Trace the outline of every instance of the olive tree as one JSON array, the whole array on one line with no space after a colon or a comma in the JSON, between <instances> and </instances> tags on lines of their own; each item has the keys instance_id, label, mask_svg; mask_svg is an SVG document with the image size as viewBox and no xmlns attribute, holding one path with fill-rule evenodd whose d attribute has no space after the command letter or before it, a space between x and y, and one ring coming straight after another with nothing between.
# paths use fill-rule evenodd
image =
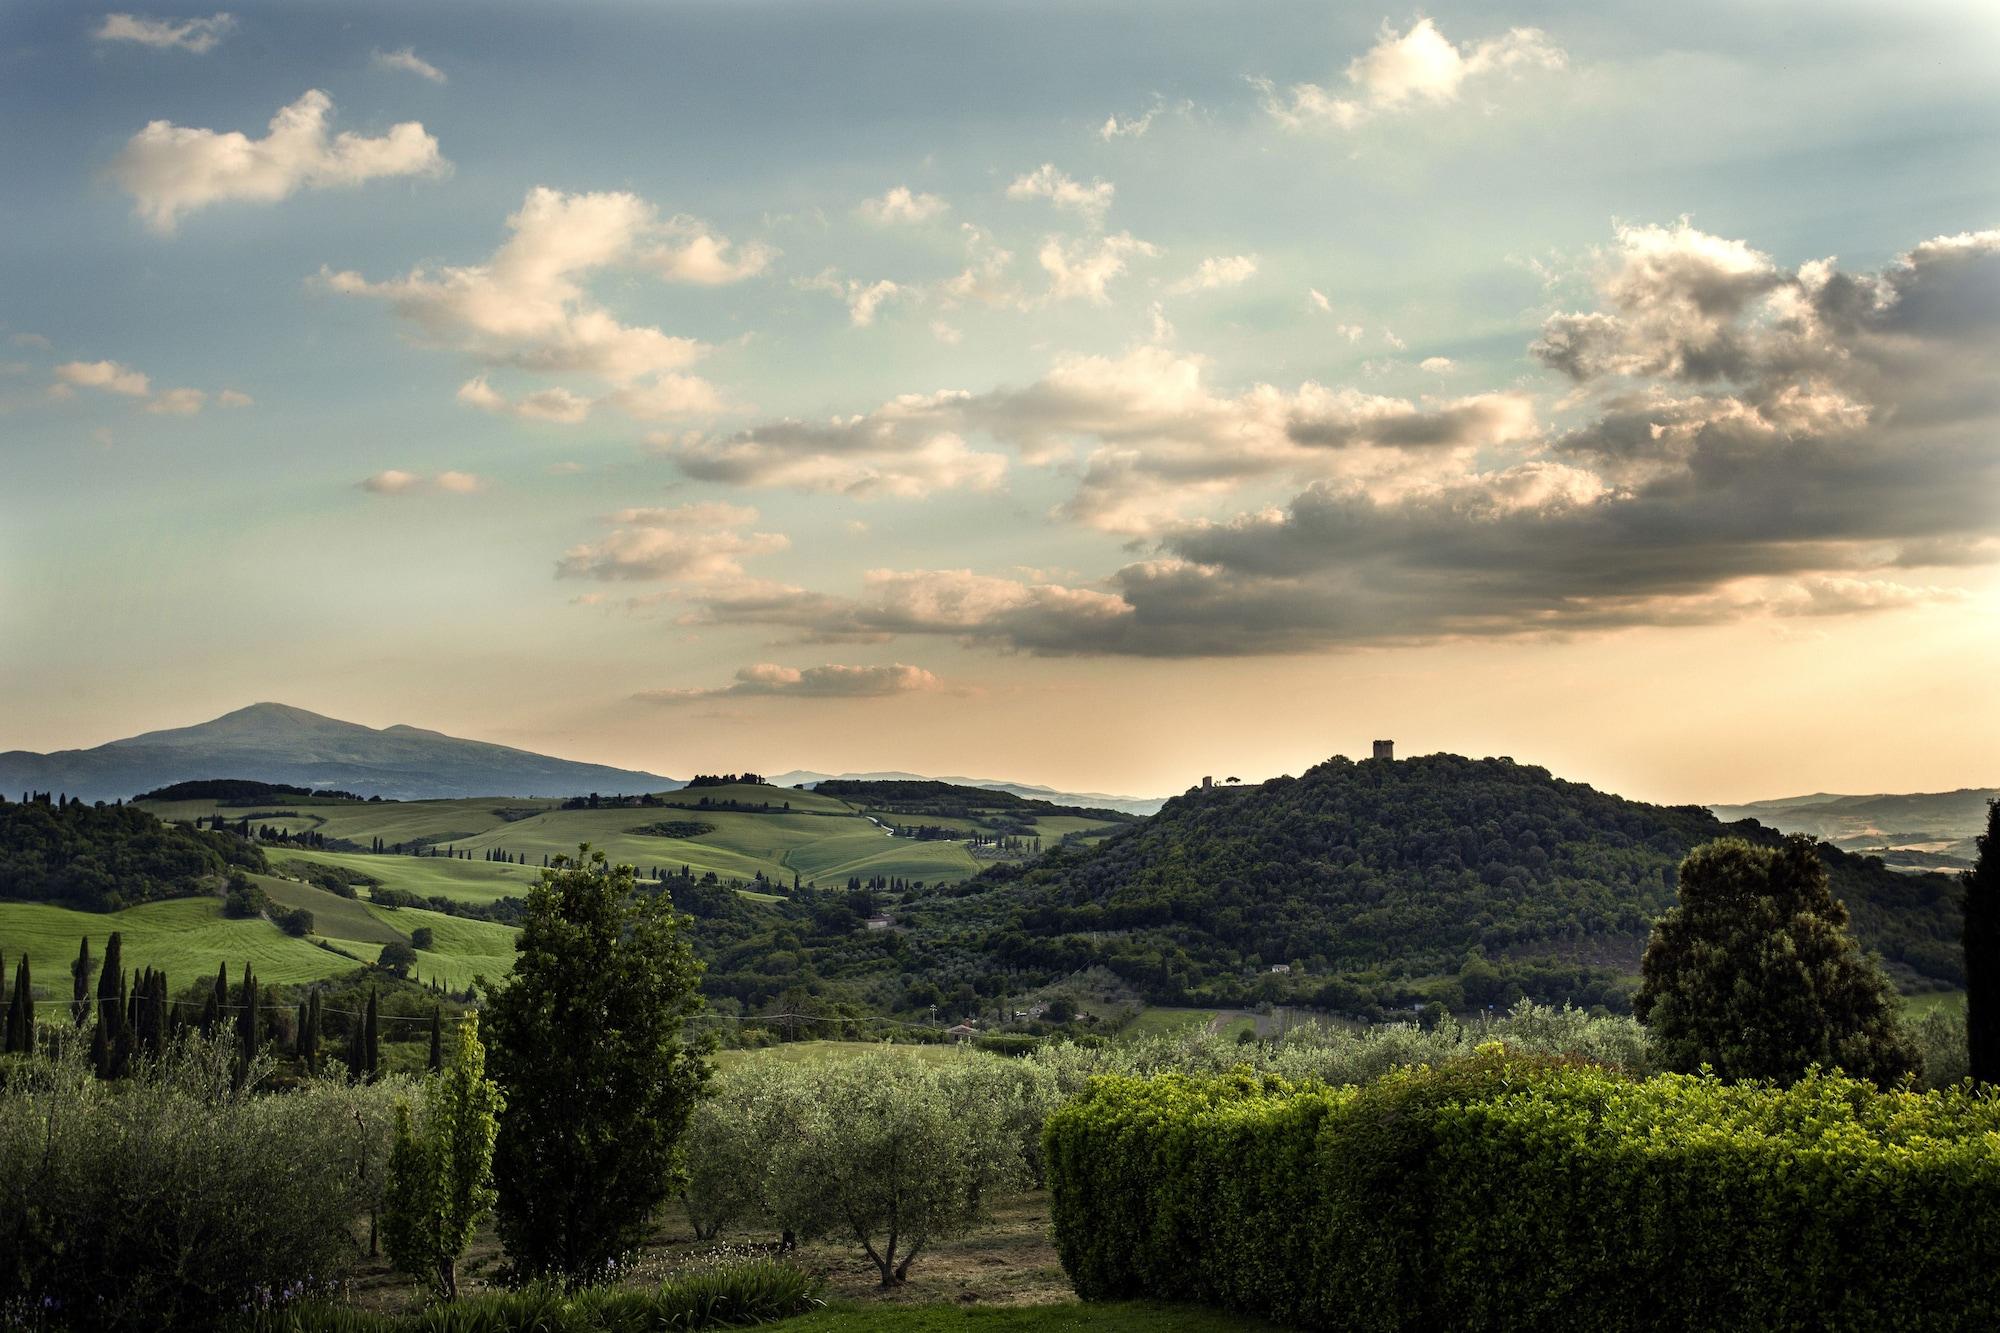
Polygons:
<instances>
[{"instance_id":1,"label":"olive tree","mask_svg":"<svg viewBox=\"0 0 2000 1333\"><path fill-rule=\"evenodd\" d=\"M846 1235L864 1249L886 1287L905 1281L912 1263L931 1241L961 1233L986 1216L993 1194L1026 1182L1018 1124L1018 1091L993 1080L973 1077L955 1061L934 1063L903 1054L882 1051L835 1064L789 1070L790 1084L773 1103L774 1127L763 1177L766 1206L779 1224L803 1237Z\"/></svg>"}]
</instances>

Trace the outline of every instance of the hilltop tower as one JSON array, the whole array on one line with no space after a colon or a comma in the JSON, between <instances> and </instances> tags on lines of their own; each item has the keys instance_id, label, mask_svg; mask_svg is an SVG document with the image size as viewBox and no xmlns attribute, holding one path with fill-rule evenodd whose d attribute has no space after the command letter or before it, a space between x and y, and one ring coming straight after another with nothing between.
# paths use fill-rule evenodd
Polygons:
<instances>
[{"instance_id":1,"label":"hilltop tower","mask_svg":"<svg viewBox=\"0 0 2000 1333\"><path fill-rule=\"evenodd\" d=\"M1377 760L1393 761L1393 740L1379 739L1373 742L1373 758Z\"/></svg>"}]
</instances>

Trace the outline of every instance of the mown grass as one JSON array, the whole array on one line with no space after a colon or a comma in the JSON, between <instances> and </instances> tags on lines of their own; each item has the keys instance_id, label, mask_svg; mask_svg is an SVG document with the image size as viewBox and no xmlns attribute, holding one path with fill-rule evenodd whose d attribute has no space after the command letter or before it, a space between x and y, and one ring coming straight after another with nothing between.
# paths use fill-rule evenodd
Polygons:
<instances>
[{"instance_id":1,"label":"mown grass","mask_svg":"<svg viewBox=\"0 0 2000 1333\"><path fill-rule=\"evenodd\" d=\"M1902 1015L1909 1020L1916 1020L1932 1012L1942 1010L1962 1013L1966 1005L1966 996L1964 991L1942 991L1900 996Z\"/></svg>"},{"instance_id":2,"label":"mown grass","mask_svg":"<svg viewBox=\"0 0 2000 1333\"><path fill-rule=\"evenodd\" d=\"M1248 1333L1259 1330L1276 1330L1280 1327L1251 1317L1192 1307L1147 1302L1071 1303L1057 1305L1002 1307L934 1305L898 1307L879 1305L843 1304L776 1323L772 1327L792 1333L1065 1333L1069 1330L1090 1330L1094 1333Z\"/></svg>"},{"instance_id":3,"label":"mown grass","mask_svg":"<svg viewBox=\"0 0 2000 1333\"><path fill-rule=\"evenodd\" d=\"M207 896L143 904L111 914L86 913L41 903L0 902L0 953L13 961L26 951L39 992L48 997L67 996L70 986L69 970L82 937L89 936L93 957L101 961L110 932L121 932L124 967L134 970L150 967L167 971L172 986L214 973L219 962L236 970L247 960L263 982L282 985L315 980L353 970L355 961L284 933L268 920L224 918L220 899ZM371 959L378 945L355 945L353 951Z\"/></svg>"},{"instance_id":4,"label":"mown grass","mask_svg":"<svg viewBox=\"0 0 2000 1333\"><path fill-rule=\"evenodd\" d=\"M816 1040L812 1041L783 1042L764 1048L718 1051L713 1058L719 1068L726 1069L760 1061L775 1061L789 1063L825 1063L843 1060L880 1050L885 1044L896 1053L924 1060L945 1060L959 1057L969 1048L944 1043L887 1043L876 1041Z\"/></svg>"},{"instance_id":5,"label":"mown grass","mask_svg":"<svg viewBox=\"0 0 2000 1333\"><path fill-rule=\"evenodd\" d=\"M1225 1011L1213 1009L1149 1007L1134 1017L1118 1034L1123 1037L1142 1038L1169 1036L1186 1031L1204 1027Z\"/></svg>"}]
</instances>

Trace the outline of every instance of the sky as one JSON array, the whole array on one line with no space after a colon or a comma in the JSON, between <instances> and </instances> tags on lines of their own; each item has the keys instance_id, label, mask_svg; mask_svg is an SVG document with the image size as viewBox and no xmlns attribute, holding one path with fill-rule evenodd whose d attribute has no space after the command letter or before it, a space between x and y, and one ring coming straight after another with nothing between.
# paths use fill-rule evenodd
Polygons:
<instances>
[{"instance_id":1,"label":"sky","mask_svg":"<svg viewBox=\"0 0 2000 1333\"><path fill-rule=\"evenodd\" d=\"M81 747L271 699L375 726L403 723L651 772L913 769L1139 795L1291 771L1391 736L1402 753L1503 754L1640 799L1687 802L2000 784L2000 146L2000 9L1985 3L1643 4L907 3L735 0L546 6L431 3L133 9L12 3L0 19L0 749Z\"/></svg>"}]
</instances>

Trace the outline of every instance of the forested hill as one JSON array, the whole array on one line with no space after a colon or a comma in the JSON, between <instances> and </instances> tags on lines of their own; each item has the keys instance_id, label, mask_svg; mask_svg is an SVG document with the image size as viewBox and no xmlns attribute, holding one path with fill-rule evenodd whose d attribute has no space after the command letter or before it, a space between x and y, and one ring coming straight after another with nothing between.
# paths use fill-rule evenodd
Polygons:
<instances>
[{"instance_id":1,"label":"forested hill","mask_svg":"<svg viewBox=\"0 0 2000 1333\"><path fill-rule=\"evenodd\" d=\"M262 871L267 867L261 850L233 834L164 823L142 808L126 805L93 806L74 799L58 802L46 798L17 803L0 800L0 898L50 902L82 910L108 912L156 899L186 896L207 891L235 868Z\"/></svg>"},{"instance_id":2,"label":"forested hill","mask_svg":"<svg viewBox=\"0 0 2000 1333\"><path fill-rule=\"evenodd\" d=\"M1394 990L1385 980L1461 975L1471 1004L1513 984L1532 993L1607 1000L1630 980L1651 921L1673 904L1675 867L1690 847L1729 834L1768 843L1782 836L1749 820L1727 826L1701 807L1661 807L1623 799L1509 760L1438 755L1394 761L1332 759L1303 773L1250 787L1195 790L1169 801L1158 815L1089 849L1062 849L1024 869L994 868L966 887L987 889L964 908L998 927L992 945L1022 965L1103 961L1158 999L1242 1000L1245 981L1287 964L1292 972L1261 986L1345 1009ZM1823 847L1837 894L1848 903L1863 943L1882 952L1905 983L1962 981L1954 885L1938 876L1899 876L1874 861Z\"/></svg>"}]
</instances>

